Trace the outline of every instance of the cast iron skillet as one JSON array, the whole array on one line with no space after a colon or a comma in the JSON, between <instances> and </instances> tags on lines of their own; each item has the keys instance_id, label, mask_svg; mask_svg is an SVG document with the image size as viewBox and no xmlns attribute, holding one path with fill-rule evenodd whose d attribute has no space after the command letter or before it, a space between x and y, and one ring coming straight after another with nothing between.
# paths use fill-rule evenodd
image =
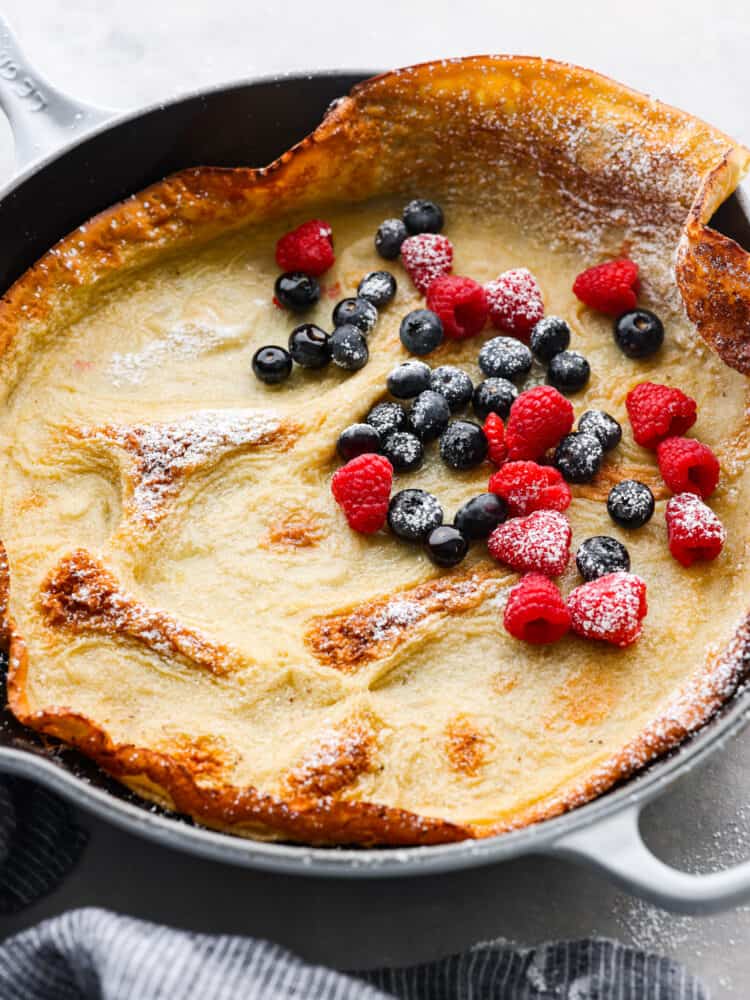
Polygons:
<instances>
[{"instance_id":1,"label":"cast iron skillet","mask_svg":"<svg viewBox=\"0 0 750 1000\"><path fill-rule=\"evenodd\" d=\"M173 171L193 165L265 165L315 127L329 103L369 73L335 72L261 79L207 91L134 113L119 113L83 105L63 95L31 68L0 16L0 105L12 124L19 172L0 193L0 289L4 290L62 236L100 210ZM639 835L639 815L645 804L737 733L746 722L750 700L741 692L711 723L679 749L618 789L560 818L491 839L431 847L380 850L327 849L252 842L211 831L139 801L77 753L41 739L16 724L7 710L0 717L0 770L39 781L86 810L140 835L194 854L239 865L286 873L349 877L412 876L476 866L534 852L570 857L592 863L630 890L667 907L686 912L713 911L750 897L750 862L709 875L692 875L670 868L653 856ZM736 197L725 204L714 221L717 227L750 247L750 220Z\"/></svg>"}]
</instances>

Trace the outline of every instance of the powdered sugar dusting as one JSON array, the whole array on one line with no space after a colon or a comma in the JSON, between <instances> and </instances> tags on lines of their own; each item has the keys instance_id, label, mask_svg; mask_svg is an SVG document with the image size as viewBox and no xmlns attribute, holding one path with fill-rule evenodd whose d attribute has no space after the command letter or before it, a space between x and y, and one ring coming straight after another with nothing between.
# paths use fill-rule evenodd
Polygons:
<instances>
[{"instance_id":1,"label":"powdered sugar dusting","mask_svg":"<svg viewBox=\"0 0 750 1000\"><path fill-rule=\"evenodd\" d=\"M136 461L132 476L133 489L129 505L133 514L152 527L164 516L166 501L177 493L185 476L195 469L236 449L270 444L281 434L282 424L279 415L272 411L228 410L203 410L175 422L79 428L78 433L83 438L112 442L130 453Z\"/></svg>"},{"instance_id":2,"label":"powdered sugar dusting","mask_svg":"<svg viewBox=\"0 0 750 1000\"><path fill-rule=\"evenodd\" d=\"M373 621L372 640L379 642L391 638L400 631L413 625L428 615L426 609L417 601L405 599L395 599L388 602L382 610L378 612Z\"/></svg>"},{"instance_id":3,"label":"powdered sugar dusting","mask_svg":"<svg viewBox=\"0 0 750 1000\"><path fill-rule=\"evenodd\" d=\"M149 374L171 360L187 360L196 358L203 353L240 342L240 328L230 327L220 331L196 324L188 323L171 331L165 336L152 341L139 351L124 353L114 352L106 371L115 387L141 384Z\"/></svg>"}]
</instances>

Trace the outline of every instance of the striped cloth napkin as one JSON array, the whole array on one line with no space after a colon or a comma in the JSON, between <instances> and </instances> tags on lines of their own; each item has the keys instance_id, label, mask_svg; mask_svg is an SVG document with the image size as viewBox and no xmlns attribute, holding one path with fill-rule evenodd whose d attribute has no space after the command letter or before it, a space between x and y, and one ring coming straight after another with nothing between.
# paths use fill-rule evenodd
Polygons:
<instances>
[{"instance_id":1,"label":"striped cloth napkin","mask_svg":"<svg viewBox=\"0 0 750 1000\"><path fill-rule=\"evenodd\" d=\"M552 943L524 950L503 943L479 945L460 955L413 967L346 974L304 962L275 944L248 938L194 934L90 908L72 911L39 924L0 943L0 1000L267 1000L519 1000L708 1000L708 991L676 962L602 939ZM86 840L70 809L45 790L14 779L0 779L0 913L18 909L54 888L79 857Z\"/></svg>"}]
</instances>

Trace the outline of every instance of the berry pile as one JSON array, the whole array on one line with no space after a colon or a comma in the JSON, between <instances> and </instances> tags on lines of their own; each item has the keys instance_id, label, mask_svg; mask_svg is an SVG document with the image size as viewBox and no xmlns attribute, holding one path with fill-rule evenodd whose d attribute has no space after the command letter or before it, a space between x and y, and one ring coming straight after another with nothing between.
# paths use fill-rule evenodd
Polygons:
<instances>
[{"instance_id":1,"label":"berry pile","mask_svg":"<svg viewBox=\"0 0 750 1000\"><path fill-rule=\"evenodd\" d=\"M268 344L257 350L252 360L252 367L256 377L267 384L279 384L291 374L294 363L306 369L322 369L332 362L347 371L358 371L369 361L368 337L378 320L378 310L391 302L397 291L396 278L388 271L376 271L365 275L359 284L356 297L345 298L335 306L332 316L332 330L330 334L315 324L305 323L294 328L289 336L287 348ZM310 220L282 236L276 244L276 262L282 270L274 285L274 302L281 308L300 313L309 309L320 301L321 289L317 279L335 263L331 225L321 220Z\"/></svg>"},{"instance_id":2,"label":"berry pile","mask_svg":"<svg viewBox=\"0 0 750 1000\"><path fill-rule=\"evenodd\" d=\"M332 490L351 527L367 535L386 527L403 542L423 546L437 566L452 567L463 561L472 545L484 542L491 557L522 576L508 594L503 622L510 635L537 645L557 641L568 633L625 647L638 640L647 611L646 583L631 570L630 554L620 540L603 534L584 539L574 556L582 582L565 598L555 582L571 562L570 484L584 484L596 479L607 452L619 446L624 432L616 419L605 411L588 409L577 420L568 395L581 391L590 379L590 366L585 356L570 348L571 329L564 319L546 315L537 279L524 267L507 271L484 286L470 278L453 274L453 245L442 233L445 217L436 203L419 199L406 205L401 218L384 220L375 237L375 248L384 259L399 260L428 307L411 311L400 323L400 341L414 357L395 367L387 377L388 397L340 434L336 449L346 463L333 477ZM654 451L664 483L673 494L665 509L669 550L683 566L718 556L725 539L724 528L705 502L719 483L719 462L707 446L684 435L696 421L697 404L677 388L643 382L627 395L626 408L635 442ZM623 258L593 267L576 277L573 291L585 305L614 316L614 341L625 356L638 360L659 351L664 341L664 326L655 314L637 306L638 266ZM394 474L418 470L432 441L448 469L464 471L487 461L495 467L486 492L465 501L448 524L438 498L416 487L392 492ZM338 303L333 323L367 334L377 320L377 308L394 297L395 279L385 271L364 278L358 297ZM653 493L646 484L627 478L613 485L607 498L607 511L616 525L633 532L648 523L656 510ZM500 332L481 345L476 363L484 377L476 386L466 371L448 363L433 368L423 360L445 340L463 340L478 335L489 322ZM299 355L314 358L318 336L314 327L299 335ZM546 383L519 389L535 363L547 366ZM466 419L469 406L477 419Z\"/></svg>"}]
</instances>

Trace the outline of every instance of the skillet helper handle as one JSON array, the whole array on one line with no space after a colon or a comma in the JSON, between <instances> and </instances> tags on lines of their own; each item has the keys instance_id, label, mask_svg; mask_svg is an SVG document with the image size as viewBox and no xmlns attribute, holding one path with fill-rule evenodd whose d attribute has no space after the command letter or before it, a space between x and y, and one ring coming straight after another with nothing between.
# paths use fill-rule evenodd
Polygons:
<instances>
[{"instance_id":1,"label":"skillet helper handle","mask_svg":"<svg viewBox=\"0 0 750 1000\"><path fill-rule=\"evenodd\" d=\"M0 106L8 118L14 138L17 174L30 164L57 149L72 143L95 126L114 117L117 112L89 105L69 97L58 90L36 71L20 48L5 18L0 13Z\"/></svg>"},{"instance_id":2,"label":"skillet helper handle","mask_svg":"<svg viewBox=\"0 0 750 1000\"><path fill-rule=\"evenodd\" d=\"M556 842L550 852L557 856L592 865L631 893L648 900L665 909L688 914L704 914L721 911L750 899L750 861L716 872L705 874L692 874L676 869L657 859L641 837L639 821L642 804L637 803L585 829L566 835Z\"/></svg>"}]
</instances>

